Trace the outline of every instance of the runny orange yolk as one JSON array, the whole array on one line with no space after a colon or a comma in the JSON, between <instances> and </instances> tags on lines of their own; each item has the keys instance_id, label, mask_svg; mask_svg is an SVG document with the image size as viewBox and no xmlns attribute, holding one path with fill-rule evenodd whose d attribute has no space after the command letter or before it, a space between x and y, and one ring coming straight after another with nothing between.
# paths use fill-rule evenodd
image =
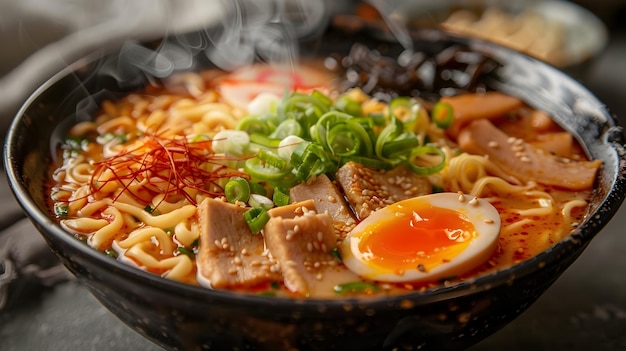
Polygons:
<instances>
[{"instance_id":1,"label":"runny orange yolk","mask_svg":"<svg viewBox=\"0 0 626 351\"><path fill-rule=\"evenodd\" d=\"M396 215L369 226L364 232L359 243L359 249L369 264L382 271L391 272L401 275L408 270L417 270L425 272L453 259L467 247L476 234L474 226L466 216L459 212L451 209L435 207L427 204L419 209L414 208L394 206L388 208Z\"/></svg>"}]
</instances>

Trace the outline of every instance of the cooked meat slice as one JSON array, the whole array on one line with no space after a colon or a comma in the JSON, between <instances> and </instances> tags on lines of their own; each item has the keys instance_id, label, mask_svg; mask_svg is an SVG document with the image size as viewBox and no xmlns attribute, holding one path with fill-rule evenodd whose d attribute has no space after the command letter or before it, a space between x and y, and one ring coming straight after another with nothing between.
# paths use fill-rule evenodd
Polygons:
<instances>
[{"instance_id":1,"label":"cooked meat slice","mask_svg":"<svg viewBox=\"0 0 626 351\"><path fill-rule=\"evenodd\" d=\"M251 232L243 216L245 208L216 199L206 199L198 207L201 231L199 252L197 256L198 272L214 288L218 289L235 287L250 286L270 281L281 281L282 279L277 263L265 250L263 236Z\"/></svg>"},{"instance_id":2,"label":"cooked meat slice","mask_svg":"<svg viewBox=\"0 0 626 351\"><path fill-rule=\"evenodd\" d=\"M464 128L459 135L458 142L462 150L469 153L481 155L488 155L490 160L505 172L521 180L527 181L532 180L542 184L574 190L590 189L595 181L596 175L603 162L597 160L593 161L579 161L557 156L527 143L520 139L510 137L486 119L474 121Z\"/></svg>"},{"instance_id":3,"label":"cooked meat slice","mask_svg":"<svg viewBox=\"0 0 626 351\"><path fill-rule=\"evenodd\" d=\"M311 181L297 185L290 190L290 198L292 202L298 202L310 199L314 201L317 212L329 214L333 220L333 225L339 236L339 240L343 240L356 224L356 218L333 182L325 175L320 175Z\"/></svg>"},{"instance_id":4,"label":"cooked meat slice","mask_svg":"<svg viewBox=\"0 0 626 351\"><path fill-rule=\"evenodd\" d=\"M504 117L509 113L514 111L524 106L523 100L498 92L488 92L484 94L465 94L448 97L442 97L439 101L448 103L453 107L454 119L452 125L445 130L450 136L455 137L457 136L462 127L474 120L483 118L492 119Z\"/></svg>"},{"instance_id":5,"label":"cooked meat slice","mask_svg":"<svg viewBox=\"0 0 626 351\"><path fill-rule=\"evenodd\" d=\"M337 171L337 180L343 190L348 201L360 220L366 218L371 212L396 202L413 197L424 195L432 192L432 186L427 178L417 175L404 166L400 166L388 171L373 169L354 162L348 162Z\"/></svg>"},{"instance_id":6,"label":"cooked meat slice","mask_svg":"<svg viewBox=\"0 0 626 351\"><path fill-rule=\"evenodd\" d=\"M299 202L295 202L285 206L276 207L269 210L268 213L271 217L294 218L301 215L306 212L311 211L316 212L315 202L311 199L310 199Z\"/></svg>"},{"instance_id":7,"label":"cooked meat slice","mask_svg":"<svg viewBox=\"0 0 626 351\"><path fill-rule=\"evenodd\" d=\"M338 263L331 252L337 245L337 236L332 225L332 218L326 214L318 214L313 211L309 211L293 218L271 217L264 229L264 233L267 247L272 255L280 264L282 270L285 286L293 293L308 296L317 282L323 279L325 272L335 267Z\"/></svg>"}]
</instances>

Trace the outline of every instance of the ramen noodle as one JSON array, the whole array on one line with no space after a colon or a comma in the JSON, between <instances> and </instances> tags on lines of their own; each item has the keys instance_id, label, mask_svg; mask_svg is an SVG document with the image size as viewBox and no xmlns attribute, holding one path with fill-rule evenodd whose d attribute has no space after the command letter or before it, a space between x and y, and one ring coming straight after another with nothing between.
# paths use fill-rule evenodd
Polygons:
<instances>
[{"instance_id":1,"label":"ramen noodle","mask_svg":"<svg viewBox=\"0 0 626 351\"><path fill-rule=\"evenodd\" d=\"M292 72L261 65L233 73L213 71L181 74L114 101L104 101L93 121L76 123L70 130L61 151L61 164L54 165L50 190L51 208L62 227L88 245L120 261L171 280L212 288L277 296L310 297L392 294L432 288L499 270L531 258L564 238L583 220L600 162L587 160L576 142L544 113L531 108L518 99L498 93L468 94L427 102L404 96L384 101L369 96L357 88L339 92L326 74L307 67ZM433 237L411 239L405 234L417 229ZM435 237L434 231L445 233L445 238Z\"/></svg>"}]
</instances>

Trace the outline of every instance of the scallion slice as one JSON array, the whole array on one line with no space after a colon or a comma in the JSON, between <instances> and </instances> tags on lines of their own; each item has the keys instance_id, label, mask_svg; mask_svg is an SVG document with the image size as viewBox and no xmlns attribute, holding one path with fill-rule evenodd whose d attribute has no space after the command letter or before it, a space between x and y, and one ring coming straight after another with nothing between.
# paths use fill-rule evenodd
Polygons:
<instances>
[{"instance_id":1,"label":"scallion slice","mask_svg":"<svg viewBox=\"0 0 626 351\"><path fill-rule=\"evenodd\" d=\"M452 123L454 119L454 113L452 105L446 102L439 101L434 105L432 113L432 120L439 128L443 129L447 129Z\"/></svg>"},{"instance_id":2,"label":"scallion slice","mask_svg":"<svg viewBox=\"0 0 626 351\"><path fill-rule=\"evenodd\" d=\"M274 190L273 197L273 201L276 206L284 206L289 204L290 203L290 199L289 190L282 187L275 187Z\"/></svg>"},{"instance_id":3,"label":"scallion slice","mask_svg":"<svg viewBox=\"0 0 626 351\"><path fill-rule=\"evenodd\" d=\"M225 187L224 191L227 201L231 203L242 202L247 203L250 196L250 186L247 180L243 178L239 177L232 177L227 183Z\"/></svg>"},{"instance_id":4,"label":"scallion slice","mask_svg":"<svg viewBox=\"0 0 626 351\"><path fill-rule=\"evenodd\" d=\"M269 215L264 207L254 207L244 212L244 218L250 229L251 229L252 233L256 234L260 232L270 218Z\"/></svg>"},{"instance_id":5,"label":"scallion slice","mask_svg":"<svg viewBox=\"0 0 626 351\"><path fill-rule=\"evenodd\" d=\"M369 293L367 294L373 293L379 290L378 286L374 284L366 282L360 281L350 282L336 285L333 289L336 293L340 294L353 293Z\"/></svg>"},{"instance_id":6,"label":"scallion slice","mask_svg":"<svg viewBox=\"0 0 626 351\"><path fill-rule=\"evenodd\" d=\"M423 175L424 176L433 174L438 172L442 170L445 166L446 156L442 149L435 146L429 145L425 145L418 147L414 148L411 152L409 158L406 163L410 170L419 175ZM419 166L415 164L415 158L427 154L434 154L440 156L440 160L437 164L430 166Z\"/></svg>"}]
</instances>

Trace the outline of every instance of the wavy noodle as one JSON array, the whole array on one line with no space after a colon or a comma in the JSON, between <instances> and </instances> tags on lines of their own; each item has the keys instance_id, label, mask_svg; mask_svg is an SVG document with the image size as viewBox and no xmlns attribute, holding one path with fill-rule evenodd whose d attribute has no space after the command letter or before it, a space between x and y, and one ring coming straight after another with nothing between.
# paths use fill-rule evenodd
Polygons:
<instances>
[{"instance_id":1,"label":"wavy noodle","mask_svg":"<svg viewBox=\"0 0 626 351\"><path fill-rule=\"evenodd\" d=\"M135 122L131 117L125 116L114 118L110 120L99 125L97 128L98 133L101 135L108 133L112 133L124 131L130 131L136 129Z\"/></svg>"},{"instance_id":2,"label":"wavy noodle","mask_svg":"<svg viewBox=\"0 0 626 351\"><path fill-rule=\"evenodd\" d=\"M149 245L149 243L143 242L132 246L125 252L125 256L133 259L137 265L152 271L165 270L164 277L175 280L184 281L194 270L194 264L188 256L184 255L180 255L166 258L161 260L157 259L145 251L144 248Z\"/></svg>"},{"instance_id":3,"label":"wavy noodle","mask_svg":"<svg viewBox=\"0 0 626 351\"><path fill-rule=\"evenodd\" d=\"M109 206L102 212L104 217L112 217L113 219L109 224L103 227L96 231L93 235L89 237L88 241L89 245L99 250L103 249L108 246L115 236L119 233L123 226L125 222L119 210L114 207Z\"/></svg>"},{"instance_id":4,"label":"wavy noodle","mask_svg":"<svg viewBox=\"0 0 626 351\"><path fill-rule=\"evenodd\" d=\"M533 204L537 203L537 206L533 208L522 210L517 210L517 213L524 216L542 216L551 215L555 213L554 202L553 198L548 193L541 191L529 191L524 194L530 199L537 199L535 200L531 200Z\"/></svg>"},{"instance_id":5,"label":"wavy noodle","mask_svg":"<svg viewBox=\"0 0 626 351\"><path fill-rule=\"evenodd\" d=\"M104 227L110 223L104 219L100 219L85 217L63 220L62 223L64 226L72 230L85 234L89 234L94 232Z\"/></svg>"},{"instance_id":6,"label":"wavy noodle","mask_svg":"<svg viewBox=\"0 0 626 351\"><path fill-rule=\"evenodd\" d=\"M174 227L174 238L184 246L191 246L195 241L199 239L200 235L200 230L199 225L197 221L182 221Z\"/></svg>"},{"instance_id":7,"label":"wavy noodle","mask_svg":"<svg viewBox=\"0 0 626 351\"><path fill-rule=\"evenodd\" d=\"M68 181L77 183L82 184L89 183L92 174L94 169L93 166L85 162L75 164L73 167L71 167L67 170L66 177L69 177Z\"/></svg>"},{"instance_id":8,"label":"wavy noodle","mask_svg":"<svg viewBox=\"0 0 626 351\"><path fill-rule=\"evenodd\" d=\"M162 228L148 227L144 227L139 229L132 231L127 238L123 240L118 243L121 248L127 249L134 245L138 243L152 241L153 238L157 241L157 246L161 248L161 254L166 255L171 255L173 252L173 246L170 238L166 232Z\"/></svg>"},{"instance_id":9,"label":"wavy noodle","mask_svg":"<svg viewBox=\"0 0 626 351\"><path fill-rule=\"evenodd\" d=\"M109 205L108 201L104 200L96 200L98 201L93 201L83 206L78 210L77 215L82 217L85 216L92 216L108 206L110 206Z\"/></svg>"},{"instance_id":10,"label":"wavy noodle","mask_svg":"<svg viewBox=\"0 0 626 351\"><path fill-rule=\"evenodd\" d=\"M192 205L186 205L171 212L165 214L153 215L147 212L142 208L138 208L134 206L118 202L111 202L111 206L116 208L121 211L131 214L139 220L150 226L162 228L168 228L173 227L182 220L186 219L192 216L196 213L196 207Z\"/></svg>"},{"instance_id":11,"label":"wavy noodle","mask_svg":"<svg viewBox=\"0 0 626 351\"><path fill-rule=\"evenodd\" d=\"M584 200L578 199L574 199L576 200L571 200L565 203L562 208L561 212L564 218L570 222L573 222L574 220L572 216L572 211L576 208L583 208L588 206L588 202Z\"/></svg>"}]
</instances>

